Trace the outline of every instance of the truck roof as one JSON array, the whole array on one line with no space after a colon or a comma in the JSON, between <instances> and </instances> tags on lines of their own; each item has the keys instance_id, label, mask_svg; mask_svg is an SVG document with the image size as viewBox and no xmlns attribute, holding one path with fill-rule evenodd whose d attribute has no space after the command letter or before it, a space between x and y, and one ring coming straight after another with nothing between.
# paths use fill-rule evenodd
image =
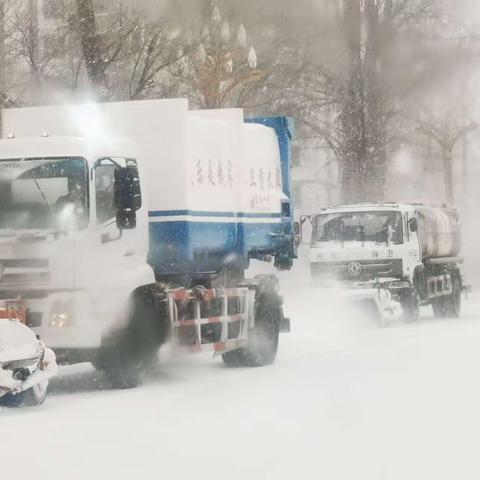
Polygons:
<instances>
[{"instance_id":1,"label":"truck roof","mask_svg":"<svg viewBox=\"0 0 480 480\"><path fill-rule=\"evenodd\" d=\"M135 149L132 143L124 139L117 139L111 138L107 140L103 138L75 137L54 137L44 136L46 137L0 139L0 159L28 158L45 157L65 157L72 156L83 157L92 164L99 158L107 156L113 157L115 156L136 158L136 154Z\"/></svg>"},{"instance_id":2,"label":"truck roof","mask_svg":"<svg viewBox=\"0 0 480 480\"><path fill-rule=\"evenodd\" d=\"M404 203L386 202L384 203L367 203L343 205L334 206L322 209L316 213L319 214L345 212L382 211L413 211L417 208L423 207L426 208L449 208L444 204L426 203Z\"/></svg>"}]
</instances>

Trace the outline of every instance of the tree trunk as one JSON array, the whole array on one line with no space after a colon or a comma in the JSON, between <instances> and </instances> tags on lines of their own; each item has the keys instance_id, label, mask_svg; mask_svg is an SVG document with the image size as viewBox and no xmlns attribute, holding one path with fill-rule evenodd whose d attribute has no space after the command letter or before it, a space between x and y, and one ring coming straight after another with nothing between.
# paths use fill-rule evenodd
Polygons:
<instances>
[{"instance_id":1,"label":"tree trunk","mask_svg":"<svg viewBox=\"0 0 480 480\"><path fill-rule=\"evenodd\" d=\"M364 188L364 177L361 173L366 161L366 147L364 105L364 85L361 46L362 17L359 0L345 2L344 13L344 27L346 34L346 44L348 52L348 67L341 108L341 118L344 141L344 152L342 162L342 201L348 203L356 203L362 200Z\"/></svg>"},{"instance_id":2,"label":"tree trunk","mask_svg":"<svg viewBox=\"0 0 480 480\"><path fill-rule=\"evenodd\" d=\"M388 37L391 27L387 17L381 22L379 7L375 0L350 0L344 3L344 27L346 35L349 64L341 108L344 153L342 161L343 176L342 181L342 196L344 202L353 203L372 201L384 201L387 164L387 111L388 101L384 77L384 43L390 41ZM387 1L384 15L391 15L391 3Z\"/></svg>"},{"instance_id":3,"label":"tree trunk","mask_svg":"<svg viewBox=\"0 0 480 480\"><path fill-rule=\"evenodd\" d=\"M384 201L387 161L387 130L386 95L383 74L384 65L382 51L386 40L380 21L378 4L373 0L367 0L365 6L365 20L367 33L365 49L365 80L366 84L365 91L366 100L365 105L367 148L368 156L365 168L364 193L364 200L373 201Z\"/></svg>"},{"instance_id":4,"label":"tree trunk","mask_svg":"<svg viewBox=\"0 0 480 480\"><path fill-rule=\"evenodd\" d=\"M28 55L32 80L32 99L34 104L41 100L41 82L39 68L39 62L40 40L38 20L38 4L37 0L29 0L28 7L27 39L27 41L29 54Z\"/></svg>"},{"instance_id":5,"label":"tree trunk","mask_svg":"<svg viewBox=\"0 0 480 480\"><path fill-rule=\"evenodd\" d=\"M107 92L106 71L105 73L106 64L102 54L102 47L100 39L98 35L97 30L94 7L92 0L76 0L77 13L79 25L79 30L83 57L85 64L89 81L99 97L105 97Z\"/></svg>"}]
</instances>

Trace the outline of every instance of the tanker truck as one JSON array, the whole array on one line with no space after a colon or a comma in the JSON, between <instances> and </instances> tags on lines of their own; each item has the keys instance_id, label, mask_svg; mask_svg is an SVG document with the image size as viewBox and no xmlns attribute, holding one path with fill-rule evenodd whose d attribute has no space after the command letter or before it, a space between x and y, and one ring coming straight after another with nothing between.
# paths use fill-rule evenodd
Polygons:
<instances>
[{"instance_id":1,"label":"tanker truck","mask_svg":"<svg viewBox=\"0 0 480 480\"><path fill-rule=\"evenodd\" d=\"M310 245L310 262L312 279L323 284L340 284L350 297L374 302L384 323L396 315L409 322L418 320L420 305L431 305L436 317L458 317L461 309L461 292L465 289L460 269L460 221L457 211L444 205L404 204L387 203L377 204L350 205L324 209L317 214L301 218L302 224L309 218L312 224L312 235Z\"/></svg>"},{"instance_id":2,"label":"tanker truck","mask_svg":"<svg viewBox=\"0 0 480 480\"><path fill-rule=\"evenodd\" d=\"M244 120L242 109L191 111L186 99L167 100L109 103L4 110L2 114L4 138L0 142L0 299L56 353L59 363L92 362L96 368L105 370L115 387L136 387L146 369L154 360L159 347L169 340L177 350L215 352L230 366L263 366L275 361L280 331L289 331L289 319L284 317L278 283L274 275L245 278L251 259L272 261L280 269L289 269L296 254L296 247L290 191L291 141L294 121L283 116Z\"/></svg>"}]
</instances>

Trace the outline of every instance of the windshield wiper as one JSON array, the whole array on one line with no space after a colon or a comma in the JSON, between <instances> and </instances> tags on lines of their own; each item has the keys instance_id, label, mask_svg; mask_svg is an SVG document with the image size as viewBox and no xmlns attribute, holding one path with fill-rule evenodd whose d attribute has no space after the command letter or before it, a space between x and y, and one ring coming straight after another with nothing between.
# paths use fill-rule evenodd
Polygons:
<instances>
[{"instance_id":1,"label":"windshield wiper","mask_svg":"<svg viewBox=\"0 0 480 480\"><path fill-rule=\"evenodd\" d=\"M377 244L385 243L389 248L389 231L387 226L387 229L383 229L375 234L375 240Z\"/></svg>"},{"instance_id":2,"label":"windshield wiper","mask_svg":"<svg viewBox=\"0 0 480 480\"><path fill-rule=\"evenodd\" d=\"M362 247L364 247L365 241L365 227L363 225L359 225L359 230L360 240L362 244Z\"/></svg>"},{"instance_id":3,"label":"windshield wiper","mask_svg":"<svg viewBox=\"0 0 480 480\"><path fill-rule=\"evenodd\" d=\"M35 183L43 199L51 214L54 219L55 217L55 215L52 207L48 201L48 200L40 185L39 184L37 179L33 172L34 171L30 171L31 176Z\"/></svg>"}]
</instances>

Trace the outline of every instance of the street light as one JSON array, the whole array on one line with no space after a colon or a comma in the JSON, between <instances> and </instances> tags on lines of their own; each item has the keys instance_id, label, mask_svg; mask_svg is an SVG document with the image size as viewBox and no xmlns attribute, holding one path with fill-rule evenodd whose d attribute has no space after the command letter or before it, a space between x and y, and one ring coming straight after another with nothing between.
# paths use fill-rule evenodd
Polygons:
<instances>
[{"instance_id":1,"label":"street light","mask_svg":"<svg viewBox=\"0 0 480 480\"><path fill-rule=\"evenodd\" d=\"M416 128L417 132L434 140L440 148L442 155L444 170L445 199L448 204L453 204L454 199L453 188L453 151L457 143L468 134L468 133L478 129L478 124L472 121L467 124L455 129L442 128L433 126L421 125Z\"/></svg>"}]
</instances>

